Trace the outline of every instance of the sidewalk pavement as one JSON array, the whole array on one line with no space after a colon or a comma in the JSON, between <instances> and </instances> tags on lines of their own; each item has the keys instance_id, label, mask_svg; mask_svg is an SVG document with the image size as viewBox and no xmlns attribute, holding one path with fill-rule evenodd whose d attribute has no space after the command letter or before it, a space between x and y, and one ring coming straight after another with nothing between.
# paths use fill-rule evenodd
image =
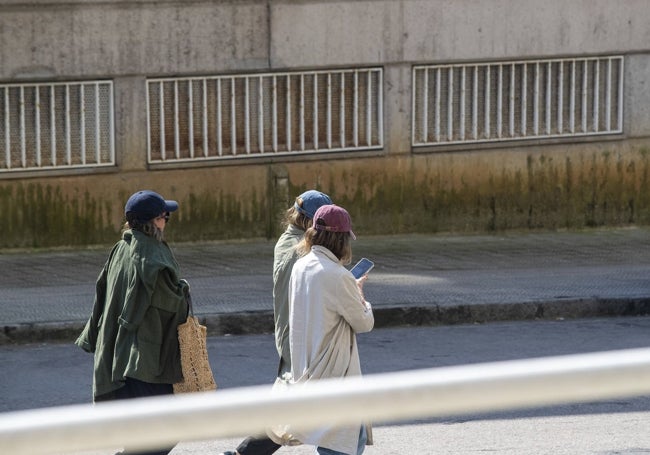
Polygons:
<instances>
[{"instance_id":1,"label":"sidewalk pavement","mask_svg":"<svg viewBox=\"0 0 650 455\"><path fill-rule=\"evenodd\" d=\"M650 315L650 228L624 228L571 232L509 233L494 235L412 235L360 237L353 244L354 262L365 255L376 263L364 287L366 297L373 305L377 327L471 323L512 320ZM0 252L0 343L69 342L76 338L91 312L96 278L111 247L68 251ZM273 332L272 279L273 241L254 241L171 244L181 267L182 274L191 283L195 312L207 326L209 335L267 333Z\"/></svg>"}]
</instances>

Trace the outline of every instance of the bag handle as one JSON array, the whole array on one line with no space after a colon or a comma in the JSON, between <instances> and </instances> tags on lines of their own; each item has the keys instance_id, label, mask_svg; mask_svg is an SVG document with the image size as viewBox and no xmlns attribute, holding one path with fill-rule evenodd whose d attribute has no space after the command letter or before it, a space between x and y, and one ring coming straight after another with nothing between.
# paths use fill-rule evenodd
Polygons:
<instances>
[{"instance_id":1,"label":"bag handle","mask_svg":"<svg viewBox=\"0 0 650 455\"><path fill-rule=\"evenodd\" d=\"M191 295L188 291L186 294L186 301L188 305L190 317L194 317L192 301Z\"/></svg>"},{"instance_id":2,"label":"bag handle","mask_svg":"<svg viewBox=\"0 0 650 455\"><path fill-rule=\"evenodd\" d=\"M188 315L192 317L194 317L192 301L192 299L189 288L189 284L188 286L184 288L184 292L185 300L188 306ZM181 282L185 281L186 280L181 280Z\"/></svg>"}]
</instances>

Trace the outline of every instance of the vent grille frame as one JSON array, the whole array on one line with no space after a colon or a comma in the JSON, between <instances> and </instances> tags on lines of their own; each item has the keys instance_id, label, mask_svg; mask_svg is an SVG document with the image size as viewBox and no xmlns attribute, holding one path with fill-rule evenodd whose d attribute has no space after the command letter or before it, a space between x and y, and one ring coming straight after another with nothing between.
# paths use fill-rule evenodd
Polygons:
<instances>
[{"instance_id":1,"label":"vent grille frame","mask_svg":"<svg viewBox=\"0 0 650 455\"><path fill-rule=\"evenodd\" d=\"M412 70L412 118L411 147L439 146L474 143L486 143L623 134L624 72L624 56L611 56L454 64L450 65L415 65Z\"/></svg>"},{"instance_id":2,"label":"vent grille frame","mask_svg":"<svg viewBox=\"0 0 650 455\"><path fill-rule=\"evenodd\" d=\"M369 68L218 75L202 77L156 78L147 79L147 147L149 164L176 162L216 161L237 158L252 158L383 149L383 68Z\"/></svg>"},{"instance_id":3,"label":"vent grille frame","mask_svg":"<svg viewBox=\"0 0 650 455\"><path fill-rule=\"evenodd\" d=\"M114 93L113 82L109 80L0 84L0 174L23 171L95 168L115 166L114 110Z\"/></svg>"}]
</instances>

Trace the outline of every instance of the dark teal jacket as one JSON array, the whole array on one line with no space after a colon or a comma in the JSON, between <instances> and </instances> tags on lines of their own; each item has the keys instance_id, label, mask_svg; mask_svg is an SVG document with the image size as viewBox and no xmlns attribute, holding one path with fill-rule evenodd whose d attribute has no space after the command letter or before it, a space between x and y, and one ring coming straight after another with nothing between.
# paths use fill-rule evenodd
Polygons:
<instances>
[{"instance_id":1,"label":"dark teal jacket","mask_svg":"<svg viewBox=\"0 0 650 455\"><path fill-rule=\"evenodd\" d=\"M128 377L151 383L165 383L172 384L182 379L177 331L177 326L185 321L187 314L187 304L185 298L186 284L180 282L178 265L168 245L138 231L127 230L120 241L114 246L96 282L96 292L92 313L83 331L75 343L86 351L94 354L93 397L94 401L110 399L113 392L123 386L124 380Z\"/></svg>"}]
</instances>

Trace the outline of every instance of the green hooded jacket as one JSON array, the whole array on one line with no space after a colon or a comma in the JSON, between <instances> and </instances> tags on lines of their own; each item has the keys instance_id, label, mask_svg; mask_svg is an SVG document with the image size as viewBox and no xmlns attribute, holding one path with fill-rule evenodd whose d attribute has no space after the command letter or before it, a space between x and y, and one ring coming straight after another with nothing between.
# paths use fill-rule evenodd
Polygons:
<instances>
[{"instance_id":1,"label":"green hooded jacket","mask_svg":"<svg viewBox=\"0 0 650 455\"><path fill-rule=\"evenodd\" d=\"M291 362L289 340L289 281L293 266L299 256L296 247L303 238L305 231L293 225L289 225L285 231L278 240L274 248L273 282L274 315L276 348L280 358L280 362L278 370L278 377L291 370Z\"/></svg>"},{"instance_id":2,"label":"green hooded jacket","mask_svg":"<svg viewBox=\"0 0 650 455\"><path fill-rule=\"evenodd\" d=\"M114 246L96 282L96 292L92 313L83 331L74 344L94 355L93 401L110 399L113 392L123 386L126 376L150 383L165 383L172 384L182 380L177 327L186 320L188 309L186 301L187 284L179 279L179 267L168 245L138 231L127 230L120 241Z\"/></svg>"}]
</instances>

